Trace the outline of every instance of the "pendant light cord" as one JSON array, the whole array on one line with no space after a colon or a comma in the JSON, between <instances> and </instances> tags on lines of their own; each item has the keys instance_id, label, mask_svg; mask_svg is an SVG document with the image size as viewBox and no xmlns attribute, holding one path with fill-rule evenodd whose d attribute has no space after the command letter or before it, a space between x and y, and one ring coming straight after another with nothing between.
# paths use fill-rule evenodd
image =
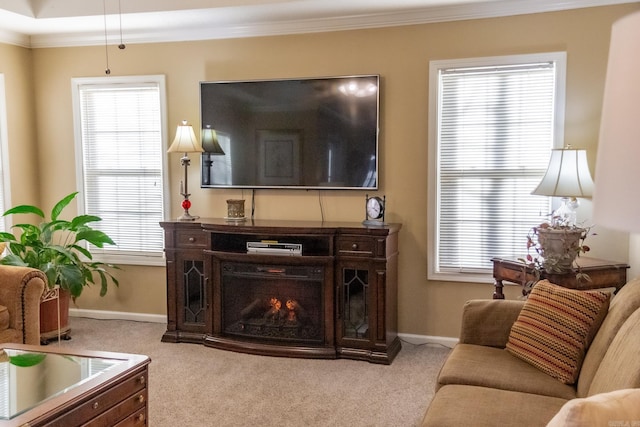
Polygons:
<instances>
[{"instance_id":1,"label":"pendant light cord","mask_svg":"<svg viewBox=\"0 0 640 427\"><path fill-rule=\"evenodd\" d=\"M126 48L126 46L123 41L122 28L122 19L121 4L121 0L118 0L118 10L119 16L120 36L120 43L118 47L122 50Z\"/></svg>"},{"instance_id":2,"label":"pendant light cord","mask_svg":"<svg viewBox=\"0 0 640 427\"><path fill-rule=\"evenodd\" d=\"M106 6L106 0L103 0L103 9L104 27L104 31L105 51L106 65L105 74L110 75L111 71L109 67L108 43L107 36L107 27Z\"/></svg>"}]
</instances>

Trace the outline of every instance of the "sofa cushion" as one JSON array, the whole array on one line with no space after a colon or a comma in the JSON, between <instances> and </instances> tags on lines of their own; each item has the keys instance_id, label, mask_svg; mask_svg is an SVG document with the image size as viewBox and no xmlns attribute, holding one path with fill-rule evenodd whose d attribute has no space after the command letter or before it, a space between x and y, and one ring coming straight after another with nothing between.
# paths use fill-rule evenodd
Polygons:
<instances>
[{"instance_id":1,"label":"sofa cushion","mask_svg":"<svg viewBox=\"0 0 640 427\"><path fill-rule=\"evenodd\" d=\"M640 422L640 389L623 389L607 393L597 394L587 398L578 398L568 401L552 419L546 427L577 427L623 425L629 426Z\"/></svg>"},{"instance_id":2,"label":"sofa cushion","mask_svg":"<svg viewBox=\"0 0 640 427\"><path fill-rule=\"evenodd\" d=\"M602 324L592 342L585 356L583 364L578 381L577 394L578 397L585 397L589 395L589 389L594 376L605 354L609 348L612 341L622 325L633 312L640 308L640 277L630 281L621 289L612 298L609 310Z\"/></svg>"},{"instance_id":3,"label":"sofa cushion","mask_svg":"<svg viewBox=\"0 0 640 427\"><path fill-rule=\"evenodd\" d=\"M505 390L518 391L567 399L575 398L575 388L560 382L546 374L527 362L515 357L508 350L470 344L459 344L454 347L440 371L437 384L438 388L448 384L471 385L495 388Z\"/></svg>"},{"instance_id":4,"label":"sofa cushion","mask_svg":"<svg viewBox=\"0 0 640 427\"><path fill-rule=\"evenodd\" d=\"M640 388L640 360L639 356L640 342L640 308L632 314L622 326L611 343L610 347L603 358L595 374L589 390L589 396L621 389L632 388Z\"/></svg>"},{"instance_id":5,"label":"sofa cushion","mask_svg":"<svg viewBox=\"0 0 640 427\"><path fill-rule=\"evenodd\" d=\"M476 299L467 301L463 306L462 321L459 342L467 344L473 344L503 348L506 346L511 328L518 316L524 304L523 300L499 300Z\"/></svg>"},{"instance_id":6,"label":"sofa cushion","mask_svg":"<svg viewBox=\"0 0 640 427\"><path fill-rule=\"evenodd\" d=\"M436 393L422 422L422 427L458 427L463 426L484 427L507 426L545 426L567 401L564 399L532 394L474 386L458 385L446 385Z\"/></svg>"},{"instance_id":7,"label":"sofa cushion","mask_svg":"<svg viewBox=\"0 0 640 427\"><path fill-rule=\"evenodd\" d=\"M513 355L529 363L551 376L566 384L574 384L578 376L586 349L600 326L609 306L610 293L599 291L585 291L569 289L553 284L546 280L541 280L534 286L517 319L512 327L506 347Z\"/></svg>"},{"instance_id":8,"label":"sofa cushion","mask_svg":"<svg viewBox=\"0 0 640 427\"><path fill-rule=\"evenodd\" d=\"M2 305L0 305L0 331L7 329L9 326L10 319L10 315L7 307Z\"/></svg>"}]
</instances>

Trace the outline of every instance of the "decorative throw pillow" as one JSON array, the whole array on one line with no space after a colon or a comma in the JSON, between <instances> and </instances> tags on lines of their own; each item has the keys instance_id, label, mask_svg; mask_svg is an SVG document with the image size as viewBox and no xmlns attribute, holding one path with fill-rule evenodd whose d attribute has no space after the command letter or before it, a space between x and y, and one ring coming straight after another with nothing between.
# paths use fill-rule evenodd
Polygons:
<instances>
[{"instance_id":1,"label":"decorative throw pillow","mask_svg":"<svg viewBox=\"0 0 640 427\"><path fill-rule=\"evenodd\" d=\"M571 427L594 426L632 426L640 424L640 389L623 389L606 393L598 394L585 398L578 398L569 400L552 419L546 427Z\"/></svg>"},{"instance_id":2,"label":"decorative throw pillow","mask_svg":"<svg viewBox=\"0 0 640 427\"><path fill-rule=\"evenodd\" d=\"M513 355L533 365L542 371L566 384L574 384L578 376L586 350L601 324L608 309L610 298L610 292L575 290L555 285L546 280L541 280L534 286L511 330L506 348Z\"/></svg>"}]
</instances>

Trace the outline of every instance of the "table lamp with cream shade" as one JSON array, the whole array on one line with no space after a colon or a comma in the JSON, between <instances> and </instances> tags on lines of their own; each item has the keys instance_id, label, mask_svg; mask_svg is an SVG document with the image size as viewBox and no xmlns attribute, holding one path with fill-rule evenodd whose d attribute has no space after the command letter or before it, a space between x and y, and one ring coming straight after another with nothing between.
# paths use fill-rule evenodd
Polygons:
<instances>
[{"instance_id":1,"label":"table lamp with cream shade","mask_svg":"<svg viewBox=\"0 0 640 427\"><path fill-rule=\"evenodd\" d=\"M589 168L586 150L582 149L576 149L568 146L565 148L552 150L547 170L541 181L532 194L558 197L562 197L562 205L552 213L552 223L563 226L576 226L576 210L579 205L577 198L591 197L594 185Z\"/></svg>"},{"instance_id":2,"label":"table lamp with cream shade","mask_svg":"<svg viewBox=\"0 0 640 427\"><path fill-rule=\"evenodd\" d=\"M595 184L593 204L596 223L607 228L634 233L640 233L640 38L640 11L617 20L612 27L607 73L605 84L596 167Z\"/></svg>"},{"instance_id":3,"label":"table lamp with cream shade","mask_svg":"<svg viewBox=\"0 0 640 427\"><path fill-rule=\"evenodd\" d=\"M189 210L191 203L189 199L190 194L188 191L188 167L191 163L187 153L194 152L204 152L201 144L196 137L192 127L185 119L177 127L175 139L167 151L168 153L177 152L183 153L181 160L181 165L184 166L184 181L181 181L180 188L180 193L184 198L181 205L185 212L177 219L180 221L192 221L200 217L190 215Z\"/></svg>"}]
</instances>

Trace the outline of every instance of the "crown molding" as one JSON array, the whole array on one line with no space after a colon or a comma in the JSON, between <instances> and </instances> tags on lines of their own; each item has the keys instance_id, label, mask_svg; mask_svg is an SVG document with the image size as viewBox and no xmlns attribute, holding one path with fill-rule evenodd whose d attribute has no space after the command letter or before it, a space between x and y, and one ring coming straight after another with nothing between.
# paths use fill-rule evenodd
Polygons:
<instances>
[{"instance_id":1,"label":"crown molding","mask_svg":"<svg viewBox=\"0 0 640 427\"><path fill-rule=\"evenodd\" d=\"M16 32L2 29L0 27L0 43L3 43L22 47L31 48L31 41L30 36Z\"/></svg>"},{"instance_id":2,"label":"crown molding","mask_svg":"<svg viewBox=\"0 0 640 427\"><path fill-rule=\"evenodd\" d=\"M286 35L376 28L511 16L619 4L640 2L629 0L498 0L485 2L463 3L410 10L366 13L356 15L309 18L301 19L281 19L275 18L247 23L242 21L170 28L139 29L131 28L125 30L124 41L128 44L171 42ZM104 45L104 28L98 28L94 31L75 33L38 34L28 35L0 30L0 42L35 48L86 46ZM112 35L109 44L117 44ZM216 11L205 11L214 15Z\"/></svg>"}]
</instances>

